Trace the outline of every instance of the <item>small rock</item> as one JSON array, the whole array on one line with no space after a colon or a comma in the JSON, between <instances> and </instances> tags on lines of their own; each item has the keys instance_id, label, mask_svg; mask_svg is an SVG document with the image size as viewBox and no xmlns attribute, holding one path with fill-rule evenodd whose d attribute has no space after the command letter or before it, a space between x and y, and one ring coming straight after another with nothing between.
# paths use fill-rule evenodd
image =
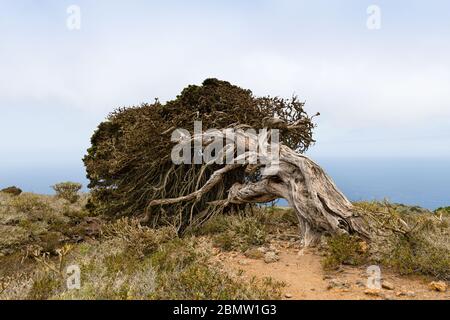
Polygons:
<instances>
[{"instance_id":1,"label":"small rock","mask_svg":"<svg viewBox=\"0 0 450 320\"><path fill-rule=\"evenodd\" d=\"M324 277L323 275L323 280L329 280L333 278L329 275L325 275Z\"/></svg>"},{"instance_id":2,"label":"small rock","mask_svg":"<svg viewBox=\"0 0 450 320\"><path fill-rule=\"evenodd\" d=\"M290 299L294 296L293 295L289 293L286 293L285 296L285 298Z\"/></svg>"},{"instance_id":3,"label":"small rock","mask_svg":"<svg viewBox=\"0 0 450 320\"><path fill-rule=\"evenodd\" d=\"M399 296L415 297L415 295L416 295L414 291L399 291L401 292L397 292L396 295L396 296L401 297Z\"/></svg>"},{"instance_id":4,"label":"small rock","mask_svg":"<svg viewBox=\"0 0 450 320\"><path fill-rule=\"evenodd\" d=\"M238 263L240 265L248 265L248 262L244 260L239 260Z\"/></svg>"},{"instance_id":5,"label":"small rock","mask_svg":"<svg viewBox=\"0 0 450 320\"><path fill-rule=\"evenodd\" d=\"M417 294L413 291L407 291L406 294L406 296L411 297L415 297L416 295Z\"/></svg>"},{"instance_id":6,"label":"small rock","mask_svg":"<svg viewBox=\"0 0 450 320\"><path fill-rule=\"evenodd\" d=\"M262 259L264 258L264 254L259 248L257 249L248 249L244 254L247 258L254 259Z\"/></svg>"},{"instance_id":7,"label":"small rock","mask_svg":"<svg viewBox=\"0 0 450 320\"><path fill-rule=\"evenodd\" d=\"M21 189L14 186L10 187L0 190L0 192L10 194L8 195L15 196L19 196L22 192L22 190Z\"/></svg>"},{"instance_id":8,"label":"small rock","mask_svg":"<svg viewBox=\"0 0 450 320\"><path fill-rule=\"evenodd\" d=\"M258 247L257 250L262 253L265 253L269 250L265 247Z\"/></svg>"},{"instance_id":9,"label":"small rock","mask_svg":"<svg viewBox=\"0 0 450 320\"><path fill-rule=\"evenodd\" d=\"M388 290L394 290L395 287L393 283L387 281L383 281L382 284L382 288Z\"/></svg>"},{"instance_id":10,"label":"small rock","mask_svg":"<svg viewBox=\"0 0 450 320\"><path fill-rule=\"evenodd\" d=\"M429 283L429 286L430 290L435 291L442 292L446 292L447 290L447 284L445 282L441 281L436 281L438 282L432 281L434 282Z\"/></svg>"},{"instance_id":11,"label":"small rock","mask_svg":"<svg viewBox=\"0 0 450 320\"><path fill-rule=\"evenodd\" d=\"M264 262L267 263L274 263L280 260L279 256L274 252L267 252L264 257Z\"/></svg>"},{"instance_id":12,"label":"small rock","mask_svg":"<svg viewBox=\"0 0 450 320\"><path fill-rule=\"evenodd\" d=\"M367 289L363 292L367 295L374 296L379 296L377 297L381 296L381 290L377 289Z\"/></svg>"},{"instance_id":13,"label":"small rock","mask_svg":"<svg viewBox=\"0 0 450 320\"><path fill-rule=\"evenodd\" d=\"M270 249L267 251L271 251L277 254L280 252L277 247L273 246L275 245L270 245L269 248Z\"/></svg>"},{"instance_id":14,"label":"small rock","mask_svg":"<svg viewBox=\"0 0 450 320\"><path fill-rule=\"evenodd\" d=\"M366 287L366 283L365 282L361 280L357 280L355 284L359 287Z\"/></svg>"},{"instance_id":15,"label":"small rock","mask_svg":"<svg viewBox=\"0 0 450 320\"><path fill-rule=\"evenodd\" d=\"M339 280L335 279L332 279L328 284L327 289L330 290L334 288L344 289L348 289L350 288L350 284L344 281Z\"/></svg>"}]
</instances>

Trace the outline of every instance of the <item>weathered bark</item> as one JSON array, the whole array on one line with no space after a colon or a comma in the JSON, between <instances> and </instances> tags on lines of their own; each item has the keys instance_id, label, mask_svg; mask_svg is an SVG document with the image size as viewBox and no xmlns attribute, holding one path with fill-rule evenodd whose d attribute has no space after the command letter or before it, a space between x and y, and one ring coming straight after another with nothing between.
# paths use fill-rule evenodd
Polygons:
<instances>
[{"instance_id":1,"label":"weathered bark","mask_svg":"<svg viewBox=\"0 0 450 320\"><path fill-rule=\"evenodd\" d=\"M355 234L363 238L369 239L369 234L366 223L355 211L351 203L339 190L322 168L306 156L297 153L285 145L278 145L277 150L279 157L272 158L272 155L265 153L254 153L255 146L260 144L261 138L251 134L239 133L230 139L224 132L219 130L209 135L196 136L192 140L201 141L204 146L210 143L211 136L225 140L224 155L236 149L230 147L232 143L245 148L246 152L235 158L233 164L227 164L221 169L216 171L204 185L193 193L178 198L154 200L150 203L150 206L171 204L189 201L197 201L222 180L227 173L240 166L250 168L254 166L258 167L265 173L258 182L236 183L228 191L228 198L224 200L218 199L223 205L253 203L266 203L281 198L285 198L297 214L302 238L305 246L313 246L319 241L322 234ZM264 161L256 165L251 162L256 157Z\"/></svg>"},{"instance_id":2,"label":"weathered bark","mask_svg":"<svg viewBox=\"0 0 450 320\"><path fill-rule=\"evenodd\" d=\"M244 184L235 184L229 192L228 202L237 204L246 203L261 203L281 198L285 198L297 214L305 246L310 246L316 244L322 233L337 234L343 233L356 234L364 238L370 238L364 220L356 214L351 203L339 190L328 175L317 164L307 157L296 153L285 146L281 146L279 169L276 175L266 177L260 182Z\"/></svg>"}]
</instances>

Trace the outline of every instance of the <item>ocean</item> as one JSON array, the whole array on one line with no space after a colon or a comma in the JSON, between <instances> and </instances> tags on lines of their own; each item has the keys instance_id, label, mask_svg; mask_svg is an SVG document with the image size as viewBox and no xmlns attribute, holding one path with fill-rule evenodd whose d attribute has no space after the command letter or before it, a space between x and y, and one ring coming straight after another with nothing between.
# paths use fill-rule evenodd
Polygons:
<instances>
[{"instance_id":1,"label":"ocean","mask_svg":"<svg viewBox=\"0 0 450 320\"><path fill-rule=\"evenodd\" d=\"M410 205L418 205L432 210L442 206L450 206L450 159L368 159L314 158L316 162L322 166L348 198L353 201L366 200L381 200L386 199L390 201ZM15 185L21 188L25 191L48 194L52 193L51 185L63 181L73 181L82 183L85 187L87 183L82 163L74 163L70 165L57 165L47 166L43 165L7 167L3 165L0 168L0 188ZM281 205L286 203L281 201Z\"/></svg>"}]
</instances>

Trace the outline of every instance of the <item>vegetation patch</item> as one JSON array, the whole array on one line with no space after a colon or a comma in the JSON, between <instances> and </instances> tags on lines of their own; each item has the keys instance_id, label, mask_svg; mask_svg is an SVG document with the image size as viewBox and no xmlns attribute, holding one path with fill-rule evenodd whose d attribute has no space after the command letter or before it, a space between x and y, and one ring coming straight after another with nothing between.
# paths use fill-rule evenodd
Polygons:
<instances>
[{"instance_id":1,"label":"vegetation patch","mask_svg":"<svg viewBox=\"0 0 450 320\"><path fill-rule=\"evenodd\" d=\"M364 217L376 223L372 225L373 229L373 235L367 253L367 260L355 260L361 262L379 263L390 267L403 274L419 274L431 276L439 279L450 280L450 216L445 214L445 209L438 209L435 213L419 207L410 207L403 205L375 201L373 202L361 202L355 203L355 207L359 210ZM351 261L357 252L357 241L347 236L339 236L329 241L329 256L325 261L325 265L334 266L344 262L349 256Z\"/></svg>"},{"instance_id":2,"label":"vegetation patch","mask_svg":"<svg viewBox=\"0 0 450 320\"><path fill-rule=\"evenodd\" d=\"M364 251L365 243L356 237L345 234L332 237L330 237L327 241L328 254L323 261L324 268L328 270L337 268L341 265L352 265L354 266L364 264L367 260L367 252Z\"/></svg>"},{"instance_id":3,"label":"vegetation patch","mask_svg":"<svg viewBox=\"0 0 450 320\"><path fill-rule=\"evenodd\" d=\"M238 250L243 252L254 246L259 246L265 244L268 240L268 231L263 216L262 212L259 210L253 213L247 211L246 214L238 215L221 215L215 216L198 229L193 232L197 235L211 235L213 240L214 245L226 251Z\"/></svg>"},{"instance_id":4,"label":"vegetation patch","mask_svg":"<svg viewBox=\"0 0 450 320\"><path fill-rule=\"evenodd\" d=\"M23 262L29 266L24 274L19 276L18 270L7 279L0 274L0 283L3 288L0 292L0 299L155 299L281 299L281 289L285 284L268 279L244 279L242 275L229 272L215 259L212 243L208 239L192 235L179 238L174 229L167 227L154 229L139 225L138 221L131 219L121 219L114 222L107 222L102 226L103 236L97 240L57 248L58 256L52 256L39 249L29 252L27 256L19 255L0 258L0 266L7 266L11 270L18 267ZM66 269L70 264L79 266L81 273L81 288L77 290L69 290L66 286Z\"/></svg>"},{"instance_id":5,"label":"vegetation patch","mask_svg":"<svg viewBox=\"0 0 450 320\"><path fill-rule=\"evenodd\" d=\"M52 187L56 193L57 197L65 200L73 204L77 202L80 198L79 191L81 190L82 186L81 184L72 182L63 182L54 185Z\"/></svg>"}]
</instances>

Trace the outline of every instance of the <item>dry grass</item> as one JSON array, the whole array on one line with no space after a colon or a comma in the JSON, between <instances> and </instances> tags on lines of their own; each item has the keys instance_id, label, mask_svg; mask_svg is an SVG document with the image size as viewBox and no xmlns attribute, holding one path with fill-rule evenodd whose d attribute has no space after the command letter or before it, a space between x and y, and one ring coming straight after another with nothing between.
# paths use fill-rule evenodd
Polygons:
<instances>
[{"instance_id":1,"label":"dry grass","mask_svg":"<svg viewBox=\"0 0 450 320\"><path fill-rule=\"evenodd\" d=\"M7 255L17 251L24 250L30 245L42 247L43 250L55 253L56 248L67 242L77 241L84 236L84 231L81 224L88 214L83 208L87 197L86 195L81 196L79 200L74 203L70 203L67 201L54 196L40 195L28 193L23 193L18 196L13 196L0 192L0 256Z\"/></svg>"},{"instance_id":2,"label":"dry grass","mask_svg":"<svg viewBox=\"0 0 450 320\"><path fill-rule=\"evenodd\" d=\"M238 251L245 252L257 247L268 243L272 238L288 234L298 234L297 219L293 210L287 209L280 209L272 207L266 208L256 208L244 212L239 215L219 215L212 218L202 226L192 232L198 236L210 236L213 240L214 245L226 251Z\"/></svg>"},{"instance_id":3,"label":"dry grass","mask_svg":"<svg viewBox=\"0 0 450 320\"><path fill-rule=\"evenodd\" d=\"M86 239L82 242L69 244L65 241L60 241L59 236L65 234L67 229L72 230L86 218L81 202L74 206L55 197L25 194L17 197L2 196L1 222L10 222L2 227L20 228L23 233L14 232L2 233L0 242L3 247L9 249L0 260L0 299L200 299L280 299L282 284L268 279L261 281L244 279L241 275L228 273L214 258L213 241L193 235L179 238L174 229L168 227L156 229L141 226L136 220L123 218L113 222L103 222L101 236L97 239ZM68 290L66 284L67 277L66 268L71 265L78 265L81 271L81 288L77 290ZM233 224L238 232L253 232L252 219L238 223L237 217ZM40 239L39 245L28 238L33 233ZM258 239L258 227L248 239ZM62 230L56 231L56 227Z\"/></svg>"},{"instance_id":4,"label":"dry grass","mask_svg":"<svg viewBox=\"0 0 450 320\"><path fill-rule=\"evenodd\" d=\"M347 236L340 236L329 239L327 249L328 256L325 260L325 267L334 268L341 264L361 264L367 262L381 264L392 268L402 274L418 274L431 276L438 279L450 280L450 218L445 209L438 210L434 213L419 207L412 207L384 202L359 202L354 204L366 217L377 221L375 235L371 242L367 253L358 249L358 239Z\"/></svg>"},{"instance_id":5,"label":"dry grass","mask_svg":"<svg viewBox=\"0 0 450 320\"><path fill-rule=\"evenodd\" d=\"M14 196L0 193L0 299L277 299L281 297L282 284L269 279L262 280L246 279L241 275L229 273L215 257L217 250L236 250L257 258L263 257L258 248L269 244L273 239L292 240L298 234L296 217L292 210L272 208L262 208L236 215L216 216L204 225L181 238L169 227L154 229L142 226L135 220L125 218L110 222L98 220L101 229L96 236L89 237L84 223L96 218L88 217L84 209L85 197L74 204L56 197L25 194ZM403 274L426 274L440 279L449 280L450 268L450 215L444 208L434 213L418 208L374 202L362 202L355 204L361 211L379 217L385 224L385 231L380 233L366 250L359 240L350 236L341 236L329 238L326 246L328 254L324 259L324 267L333 269L343 264L379 263L393 268ZM68 290L66 268L70 265L79 265L81 272L81 290ZM403 228L407 233L398 233L395 228Z\"/></svg>"}]
</instances>

